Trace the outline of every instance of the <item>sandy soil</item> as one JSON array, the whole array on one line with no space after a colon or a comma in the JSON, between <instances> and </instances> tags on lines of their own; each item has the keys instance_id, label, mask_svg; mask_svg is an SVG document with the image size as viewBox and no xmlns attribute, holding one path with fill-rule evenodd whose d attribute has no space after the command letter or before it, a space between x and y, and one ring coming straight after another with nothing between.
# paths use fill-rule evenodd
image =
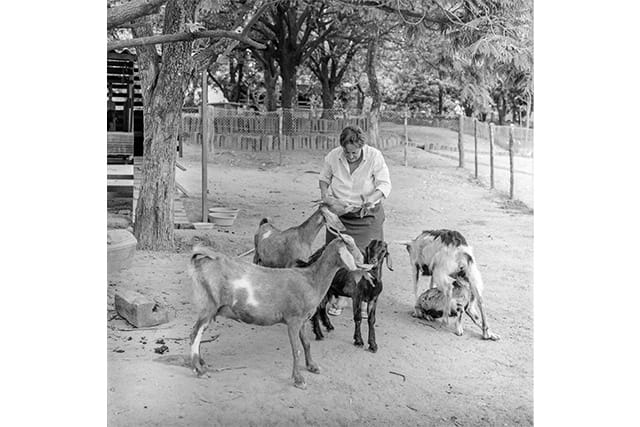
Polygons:
<instances>
[{"instance_id":1,"label":"sandy soil","mask_svg":"<svg viewBox=\"0 0 640 427\"><path fill-rule=\"evenodd\" d=\"M466 318L464 337L454 336L453 328L412 318L409 314L413 305L408 255L402 246L390 245L395 271L384 270L384 290L379 300L377 319L378 352L373 354L352 344L353 324L349 307L340 317L333 318L336 328L324 341L312 341L312 352L321 369L319 376L303 370L308 386L305 391L294 388L290 377L292 360L285 326L260 327L238 323L222 318L208 329L203 338L216 340L202 344L202 355L215 371L198 379L183 363L188 353L188 336L196 316L186 271L187 253L194 242L201 240L226 253L238 254L252 247L252 236L261 217L268 216L283 229L300 223L314 210L310 202L318 197L317 176L323 153L307 152L287 153L280 167L277 153L217 152L209 162L210 204L237 207L242 210L234 226L206 231L178 230L178 253L137 251L131 267L108 278L108 421L110 426L197 425L528 425L533 423L533 222L531 210L505 200L503 196L470 179L470 169L459 171L454 160L411 148L409 168L402 166L402 148L385 150L394 188L386 204L385 234L388 242L413 238L424 229L451 228L462 232L475 250L485 282L485 299L490 327L503 338L500 342L482 341L479 329ZM146 330L136 330L115 315L113 296L120 289L136 289L170 307L173 315L170 323ZM189 170L177 173L177 180L193 194L184 203L191 221L198 221L200 184L199 148L188 146L185 158L180 160ZM170 350L162 355L155 352L161 338ZM319 247L322 231L315 243Z\"/></svg>"}]
</instances>

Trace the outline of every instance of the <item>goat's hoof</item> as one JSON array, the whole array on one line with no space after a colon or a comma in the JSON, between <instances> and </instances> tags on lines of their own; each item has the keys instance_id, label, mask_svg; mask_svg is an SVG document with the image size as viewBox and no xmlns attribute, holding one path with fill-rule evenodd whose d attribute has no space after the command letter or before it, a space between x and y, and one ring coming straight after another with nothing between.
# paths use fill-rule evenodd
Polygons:
<instances>
[{"instance_id":1,"label":"goat's hoof","mask_svg":"<svg viewBox=\"0 0 640 427\"><path fill-rule=\"evenodd\" d=\"M318 342L319 341L324 339L324 335L321 333L315 333L315 338Z\"/></svg>"},{"instance_id":2,"label":"goat's hoof","mask_svg":"<svg viewBox=\"0 0 640 427\"><path fill-rule=\"evenodd\" d=\"M320 373L320 369L318 365L314 363L314 364L307 365L307 367L308 371L314 373L314 374L318 374Z\"/></svg>"},{"instance_id":3,"label":"goat's hoof","mask_svg":"<svg viewBox=\"0 0 640 427\"><path fill-rule=\"evenodd\" d=\"M330 325L326 327L327 331L331 331L335 329L333 326Z\"/></svg>"},{"instance_id":4,"label":"goat's hoof","mask_svg":"<svg viewBox=\"0 0 640 427\"><path fill-rule=\"evenodd\" d=\"M354 345L360 347L364 346L364 344L362 340L355 340L354 343Z\"/></svg>"},{"instance_id":5,"label":"goat's hoof","mask_svg":"<svg viewBox=\"0 0 640 427\"><path fill-rule=\"evenodd\" d=\"M483 339L486 340L498 341L502 338L498 335L490 332L487 332L484 336L483 334Z\"/></svg>"},{"instance_id":6,"label":"goat's hoof","mask_svg":"<svg viewBox=\"0 0 640 427\"><path fill-rule=\"evenodd\" d=\"M456 334L454 335L461 336L463 335L463 331L461 330L456 330L454 333Z\"/></svg>"},{"instance_id":7,"label":"goat's hoof","mask_svg":"<svg viewBox=\"0 0 640 427\"><path fill-rule=\"evenodd\" d=\"M376 353L378 348L377 345L370 345L368 349L368 351L373 352L371 353Z\"/></svg>"},{"instance_id":8,"label":"goat's hoof","mask_svg":"<svg viewBox=\"0 0 640 427\"><path fill-rule=\"evenodd\" d=\"M199 357L192 357L191 364L193 372L199 377L203 375L207 370L207 366L203 359Z\"/></svg>"},{"instance_id":9,"label":"goat's hoof","mask_svg":"<svg viewBox=\"0 0 640 427\"><path fill-rule=\"evenodd\" d=\"M299 379L294 381L294 387L304 390L307 386L305 380L303 379Z\"/></svg>"}]
</instances>

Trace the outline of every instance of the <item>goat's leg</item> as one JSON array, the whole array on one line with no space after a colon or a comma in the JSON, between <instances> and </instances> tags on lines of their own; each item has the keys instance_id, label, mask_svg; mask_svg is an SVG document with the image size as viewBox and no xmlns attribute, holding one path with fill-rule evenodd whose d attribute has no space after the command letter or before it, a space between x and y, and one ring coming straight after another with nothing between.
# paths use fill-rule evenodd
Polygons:
<instances>
[{"instance_id":1,"label":"goat's leg","mask_svg":"<svg viewBox=\"0 0 640 427\"><path fill-rule=\"evenodd\" d=\"M312 327L316 340L322 340L324 337L320 325L320 317L321 309L322 308L318 307L311 318Z\"/></svg>"},{"instance_id":2,"label":"goat's leg","mask_svg":"<svg viewBox=\"0 0 640 427\"><path fill-rule=\"evenodd\" d=\"M468 306L465 310L465 312L470 318L474 323L479 328L482 330L481 320L479 315L476 310L477 310L475 299L472 299L472 300Z\"/></svg>"},{"instance_id":3,"label":"goat's leg","mask_svg":"<svg viewBox=\"0 0 640 427\"><path fill-rule=\"evenodd\" d=\"M306 332L306 322L303 322L302 326L299 333L300 340L302 344L304 352L306 366L309 371L313 373L319 373L320 371L318 366L312 359L310 348L310 343L307 337Z\"/></svg>"},{"instance_id":4,"label":"goat's leg","mask_svg":"<svg viewBox=\"0 0 640 427\"><path fill-rule=\"evenodd\" d=\"M462 318L464 313L463 307L458 304L456 304L456 321L455 326L456 330L455 334L459 336L463 336Z\"/></svg>"},{"instance_id":5,"label":"goat's leg","mask_svg":"<svg viewBox=\"0 0 640 427\"><path fill-rule=\"evenodd\" d=\"M449 319L451 311L452 294L453 288L453 280L449 277L447 267L446 265L439 265L432 271L431 280L431 287L436 287L442 294L442 321L444 325L449 326Z\"/></svg>"},{"instance_id":6,"label":"goat's leg","mask_svg":"<svg viewBox=\"0 0 640 427\"><path fill-rule=\"evenodd\" d=\"M318 308L317 312L320 320L324 326L327 330L328 331L334 330L334 328L331 322L327 313L326 309L328 302L328 296L325 296L321 301Z\"/></svg>"},{"instance_id":7,"label":"goat's leg","mask_svg":"<svg viewBox=\"0 0 640 427\"><path fill-rule=\"evenodd\" d=\"M206 364L200 355L200 344L202 337L202 335L210 323L214 316L215 310L207 308L202 311L193 327L190 337L191 347L190 358L191 366L194 372L199 376L206 372Z\"/></svg>"},{"instance_id":8,"label":"goat's leg","mask_svg":"<svg viewBox=\"0 0 640 427\"><path fill-rule=\"evenodd\" d=\"M292 376L294 380L294 386L301 389L306 389L306 383L303 376L299 373L298 361L300 350L298 342L299 342L299 338L300 330L304 321L300 319L290 320L287 324L288 334L292 351L293 359L293 365Z\"/></svg>"},{"instance_id":9,"label":"goat's leg","mask_svg":"<svg viewBox=\"0 0 640 427\"><path fill-rule=\"evenodd\" d=\"M473 300L470 304L466 312L472 320L482 331L483 339L487 340L491 340L495 341L500 340L500 336L490 331L489 330L484 313L484 310L477 296L474 293ZM474 287L471 285L472 293L474 292ZM481 314L479 316L476 310L479 310Z\"/></svg>"},{"instance_id":10,"label":"goat's leg","mask_svg":"<svg viewBox=\"0 0 640 427\"><path fill-rule=\"evenodd\" d=\"M448 326L450 322L451 307L452 293L452 287L446 283L443 283L441 291L443 292L443 312L442 321L444 325Z\"/></svg>"},{"instance_id":11,"label":"goat's leg","mask_svg":"<svg viewBox=\"0 0 640 427\"><path fill-rule=\"evenodd\" d=\"M368 350L374 353L377 352L378 347L376 342L375 333L376 310L377 302L377 296L372 301L367 302L368 326L368 340L369 346Z\"/></svg>"},{"instance_id":12,"label":"goat's leg","mask_svg":"<svg viewBox=\"0 0 640 427\"><path fill-rule=\"evenodd\" d=\"M359 346L363 346L364 344L361 334L361 323L362 319L361 306L362 298L358 295L353 295L352 300L353 307L354 325L355 323L354 332L354 345Z\"/></svg>"},{"instance_id":13,"label":"goat's leg","mask_svg":"<svg viewBox=\"0 0 640 427\"><path fill-rule=\"evenodd\" d=\"M420 266L416 265L417 264L412 264L412 273L414 296L414 301L416 301L416 305L419 297L418 292L418 285L421 269L420 271ZM415 317L419 317L419 313L418 311L414 309L414 313L413 316Z\"/></svg>"}]
</instances>

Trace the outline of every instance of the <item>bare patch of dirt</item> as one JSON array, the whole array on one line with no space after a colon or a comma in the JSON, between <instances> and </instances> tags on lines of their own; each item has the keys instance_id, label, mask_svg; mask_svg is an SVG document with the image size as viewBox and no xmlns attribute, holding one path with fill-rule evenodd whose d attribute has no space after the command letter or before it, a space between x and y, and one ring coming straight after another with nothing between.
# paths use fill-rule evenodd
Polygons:
<instances>
[{"instance_id":1,"label":"bare patch of dirt","mask_svg":"<svg viewBox=\"0 0 640 427\"><path fill-rule=\"evenodd\" d=\"M281 166L278 153L215 152L209 161L209 204L240 208L240 214L232 227L216 227L210 231L178 230L176 252L137 251L131 267L110 277L107 289L107 311L113 309L115 291L134 288L171 309L170 323L139 331L108 311L108 423L114 426L185 425L531 425L533 421L533 212L469 180L470 170L460 170L454 161L417 149L410 149L409 167L402 166L402 148L385 150L393 182L393 191L386 203L385 237L389 243L395 271L384 270L384 290L379 300L376 327L379 349L375 355L352 344L353 326L351 308L332 319L336 328L324 341L312 341L312 353L322 372L318 375L303 371L309 387L305 391L294 388L290 377L292 359L285 326L259 327L220 318L205 332L202 354L212 371L197 379L186 364L190 330L196 318L186 267L190 248L199 241L225 253L237 255L253 247L253 234L261 218L268 217L281 229L299 224L313 212L312 200L318 198L317 172L325 153L303 151L284 154ZM409 262L405 248L392 242L414 238L424 229L453 228L464 234L476 253L485 284L485 302L491 329L503 337L499 342L482 341L480 330L467 319L463 337L455 336L451 327L410 317L413 305ZM191 222L200 220L200 178L199 147L187 146L185 157L179 160L188 170L177 172L177 180L194 196L183 203ZM155 353L162 339L162 354ZM322 232L314 246L321 246Z\"/></svg>"}]
</instances>

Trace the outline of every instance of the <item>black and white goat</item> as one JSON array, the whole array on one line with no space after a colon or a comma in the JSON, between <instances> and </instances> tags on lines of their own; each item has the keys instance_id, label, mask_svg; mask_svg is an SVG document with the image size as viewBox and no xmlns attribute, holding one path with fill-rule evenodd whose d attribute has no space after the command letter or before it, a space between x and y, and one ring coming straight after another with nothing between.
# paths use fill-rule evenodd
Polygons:
<instances>
[{"instance_id":1,"label":"black and white goat","mask_svg":"<svg viewBox=\"0 0 640 427\"><path fill-rule=\"evenodd\" d=\"M474 303L480 311L483 339L499 340L499 336L490 332L487 323L482 299L483 285L482 278L476 264L472 249L467 243L465 238L458 231L446 230L428 230L423 232L410 242L400 242L408 249L413 275L415 301L418 302L418 282L421 275L431 276L430 288L437 288L442 294L442 306L441 310L446 311L451 305L455 280L461 278L468 283ZM445 316L443 320L448 324L449 316ZM416 309L415 315L420 315Z\"/></svg>"},{"instance_id":2,"label":"black and white goat","mask_svg":"<svg viewBox=\"0 0 640 427\"><path fill-rule=\"evenodd\" d=\"M262 219L254 236L254 245L255 251L253 261L256 264L268 267L295 267L297 259L307 260L312 253L311 247L318 233L324 226L339 231L345 231L344 226L337 215L330 210L328 205L321 203L316 211L300 225L281 231L269 222L267 218Z\"/></svg>"},{"instance_id":3,"label":"black and white goat","mask_svg":"<svg viewBox=\"0 0 640 427\"><path fill-rule=\"evenodd\" d=\"M189 270L194 286L194 300L201 310L190 336L191 346L191 365L196 374L201 375L206 371L206 365L200 355L200 343L203 333L210 323L218 315L246 323L265 326L286 323L293 356L293 370L294 386L305 389L306 383L298 368L299 340L304 350L307 369L315 374L319 372L319 366L312 360L309 341L305 334L304 325L314 312L330 286L332 278L339 269L368 271L370 266L363 265L362 254L350 236L341 235L329 244L316 262L304 268L268 268L255 265L234 257L212 251L204 246L195 247L191 256Z\"/></svg>"},{"instance_id":4,"label":"black and white goat","mask_svg":"<svg viewBox=\"0 0 640 427\"><path fill-rule=\"evenodd\" d=\"M345 269L339 269L333 279L330 287L312 318L313 330L317 340L323 339L323 334L320 325L320 320L329 331L334 329L326 312L326 307L328 300L340 296L352 298L355 328L354 333L354 344L358 346L364 345L361 333L361 323L362 319L361 302L367 302L368 337L369 351L377 352L378 347L375 336L376 308L378 298L383 289L382 274L382 265L385 259L389 270L393 271L391 259L387 243L380 240L372 240L366 248L363 254L365 264L373 266L371 270L360 278L355 277L352 273ZM323 248L313 254L307 263L300 261L298 265L306 265L314 262L322 254Z\"/></svg>"}]
</instances>

